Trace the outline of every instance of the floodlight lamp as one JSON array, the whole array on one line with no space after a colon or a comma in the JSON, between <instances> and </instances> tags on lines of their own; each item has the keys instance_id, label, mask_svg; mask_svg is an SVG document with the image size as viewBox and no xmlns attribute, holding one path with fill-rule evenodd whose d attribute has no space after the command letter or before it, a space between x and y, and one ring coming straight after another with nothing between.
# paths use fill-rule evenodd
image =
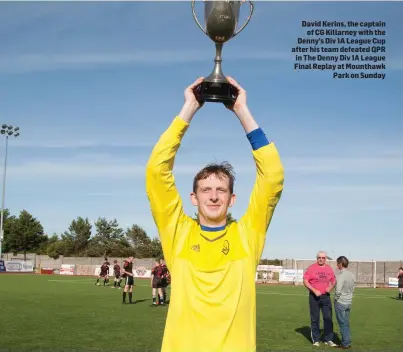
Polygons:
<instances>
[{"instance_id":1,"label":"floodlight lamp","mask_svg":"<svg viewBox=\"0 0 403 352\"><path fill-rule=\"evenodd\" d=\"M19 131L19 127L15 127L14 130L15 131Z\"/></svg>"},{"instance_id":2,"label":"floodlight lamp","mask_svg":"<svg viewBox=\"0 0 403 352\"><path fill-rule=\"evenodd\" d=\"M1 134L5 134L6 131L2 129L1 132Z\"/></svg>"},{"instance_id":3,"label":"floodlight lamp","mask_svg":"<svg viewBox=\"0 0 403 352\"><path fill-rule=\"evenodd\" d=\"M10 136L13 135L13 131L8 131L8 135Z\"/></svg>"},{"instance_id":4,"label":"floodlight lamp","mask_svg":"<svg viewBox=\"0 0 403 352\"><path fill-rule=\"evenodd\" d=\"M4 123L2 126L3 129L6 129L7 127L6 123L5 125Z\"/></svg>"},{"instance_id":5,"label":"floodlight lamp","mask_svg":"<svg viewBox=\"0 0 403 352\"><path fill-rule=\"evenodd\" d=\"M8 128L10 130L14 127L11 125L9 125Z\"/></svg>"},{"instance_id":6,"label":"floodlight lamp","mask_svg":"<svg viewBox=\"0 0 403 352\"><path fill-rule=\"evenodd\" d=\"M18 133L15 133L14 136L17 137L21 134Z\"/></svg>"}]
</instances>

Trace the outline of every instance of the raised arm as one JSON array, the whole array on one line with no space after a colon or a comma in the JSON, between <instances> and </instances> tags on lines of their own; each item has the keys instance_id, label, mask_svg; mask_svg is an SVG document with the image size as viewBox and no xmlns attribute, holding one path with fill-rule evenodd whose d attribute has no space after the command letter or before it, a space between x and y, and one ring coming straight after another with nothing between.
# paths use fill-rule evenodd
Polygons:
<instances>
[{"instance_id":1,"label":"raised arm","mask_svg":"<svg viewBox=\"0 0 403 352\"><path fill-rule=\"evenodd\" d=\"M192 90L201 80L200 78L185 90L185 102L181 111L175 118L167 130L161 136L154 148L147 163L146 172L146 190L150 205L152 214L158 230L164 254L166 260L170 265L173 252L178 239L179 230L185 222L191 220L184 212L181 198L177 189L172 171L176 154L180 146L181 141L188 127L191 120L196 112L200 107L195 98Z\"/></svg>"},{"instance_id":2,"label":"raised arm","mask_svg":"<svg viewBox=\"0 0 403 352\"><path fill-rule=\"evenodd\" d=\"M248 234L248 238L251 248L254 253L256 261L260 259L264 246L267 230L270 223L276 206L280 198L283 189L284 171L279 155L274 143L269 142L263 131L258 125L246 105L246 93L233 78L228 78L231 84L235 86L239 92L235 105L231 108L235 113L239 119L247 135L252 147L252 152L256 167L256 177L254 186L251 195L249 205L246 212L239 222L239 225L244 228L244 232Z\"/></svg>"}]
</instances>

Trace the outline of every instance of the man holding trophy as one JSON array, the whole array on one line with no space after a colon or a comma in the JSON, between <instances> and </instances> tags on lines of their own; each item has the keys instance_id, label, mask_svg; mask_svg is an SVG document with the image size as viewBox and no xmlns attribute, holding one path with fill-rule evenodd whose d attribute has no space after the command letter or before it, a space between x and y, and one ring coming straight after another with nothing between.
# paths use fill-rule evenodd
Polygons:
<instances>
[{"instance_id":1,"label":"man holding trophy","mask_svg":"<svg viewBox=\"0 0 403 352\"><path fill-rule=\"evenodd\" d=\"M154 220L158 229L166 262L172 277L171 296L161 352L256 352L256 305L255 274L265 243L266 233L283 190L284 170L274 143L268 140L248 109L246 92L233 78L220 76L220 60L216 59L216 74L207 79L199 78L184 91L185 102L181 110L156 144L147 163L146 176L146 189ZM256 177L247 211L238 222L226 223L228 209L235 204L234 183L234 173L231 165L227 163L206 165L194 178L190 201L198 210L199 223L184 213L182 201L175 184L173 173L174 160L182 139L194 116L206 101L221 102L235 114L242 126L251 145L256 167ZM240 2L215 1L206 3L207 13L222 19L224 29L221 34L218 26L214 29L216 38L226 37L225 22L237 23ZM219 23L211 19L207 18L206 23Z\"/></svg>"}]
</instances>

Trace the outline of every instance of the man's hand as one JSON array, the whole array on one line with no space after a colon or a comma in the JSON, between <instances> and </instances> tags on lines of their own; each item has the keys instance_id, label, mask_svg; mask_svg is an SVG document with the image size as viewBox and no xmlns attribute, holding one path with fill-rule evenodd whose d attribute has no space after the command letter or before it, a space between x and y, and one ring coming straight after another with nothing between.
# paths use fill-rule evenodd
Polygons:
<instances>
[{"instance_id":1,"label":"man's hand","mask_svg":"<svg viewBox=\"0 0 403 352\"><path fill-rule=\"evenodd\" d=\"M196 98L195 93L195 88L203 81L204 77L200 77L184 90L184 99L185 101L181 111L178 116L183 119L185 122L189 123L192 119L194 115L204 104L205 103L199 103Z\"/></svg>"},{"instance_id":2,"label":"man's hand","mask_svg":"<svg viewBox=\"0 0 403 352\"><path fill-rule=\"evenodd\" d=\"M319 290L313 289L313 293L318 297L321 296L321 292Z\"/></svg>"},{"instance_id":3,"label":"man's hand","mask_svg":"<svg viewBox=\"0 0 403 352\"><path fill-rule=\"evenodd\" d=\"M184 92L184 95L185 105L186 103L190 104L194 104L198 106L199 109L204 103L199 103L196 98L195 93L194 91L197 86L203 81L204 77L199 77L198 79L194 81L191 85L186 88Z\"/></svg>"},{"instance_id":4,"label":"man's hand","mask_svg":"<svg viewBox=\"0 0 403 352\"><path fill-rule=\"evenodd\" d=\"M246 91L231 77L227 77L229 83L235 87L238 91L238 95L236 100L233 105L226 105L227 109L228 109L234 112L240 121L246 133L248 133L258 128L259 127L249 110L247 106L247 100Z\"/></svg>"},{"instance_id":5,"label":"man's hand","mask_svg":"<svg viewBox=\"0 0 403 352\"><path fill-rule=\"evenodd\" d=\"M239 84L236 80L229 76L226 77L229 83L237 89L238 96L237 97L236 101L231 105L226 105L227 108L232 111L238 116L246 109L247 109L247 97L246 92Z\"/></svg>"}]
</instances>

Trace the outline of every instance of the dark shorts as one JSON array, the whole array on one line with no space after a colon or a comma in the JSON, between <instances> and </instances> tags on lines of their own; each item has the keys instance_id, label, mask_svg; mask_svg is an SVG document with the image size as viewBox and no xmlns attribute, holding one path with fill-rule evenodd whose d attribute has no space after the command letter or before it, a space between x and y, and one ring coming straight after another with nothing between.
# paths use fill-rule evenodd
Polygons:
<instances>
[{"instance_id":1,"label":"dark shorts","mask_svg":"<svg viewBox=\"0 0 403 352\"><path fill-rule=\"evenodd\" d=\"M133 286L134 284L134 280L133 276L127 276L125 279L125 285L129 286Z\"/></svg>"},{"instance_id":2,"label":"dark shorts","mask_svg":"<svg viewBox=\"0 0 403 352\"><path fill-rule=\"evenodd\" d=\"M403 283L398 283L398 288L403 288Z\"/></svg>"},{"instance_id":3,"label":"dark shorts","mask_svg":"<svg viewBox=\"0 0 403 352\"><path fill-rule=\"evenodd\" d=\"M105 277L109 274L106 272L101 272L100 275L100 277Z\"/></svg>"},{"instance_id":4,"label":"dark shorts","mask_svg":"<svg viewBox=\"0 0 403 352\"><path fill-rule=\"evenodd\" d=\"M121 275L120 273L115 273L115 278L118 279L122 276Z\"/></svg>"},{"instance_id":5,"label":"dark shorts","mask_svg":"<svg viewBox=\"0 0 403 352\"><path fill-rule=\"evenodd\" d=\"M155 277L154 276L152 284L152 288L161 288L165 287L163 285L163 280L161 278Z\"/></svg>"}]
</instances>

